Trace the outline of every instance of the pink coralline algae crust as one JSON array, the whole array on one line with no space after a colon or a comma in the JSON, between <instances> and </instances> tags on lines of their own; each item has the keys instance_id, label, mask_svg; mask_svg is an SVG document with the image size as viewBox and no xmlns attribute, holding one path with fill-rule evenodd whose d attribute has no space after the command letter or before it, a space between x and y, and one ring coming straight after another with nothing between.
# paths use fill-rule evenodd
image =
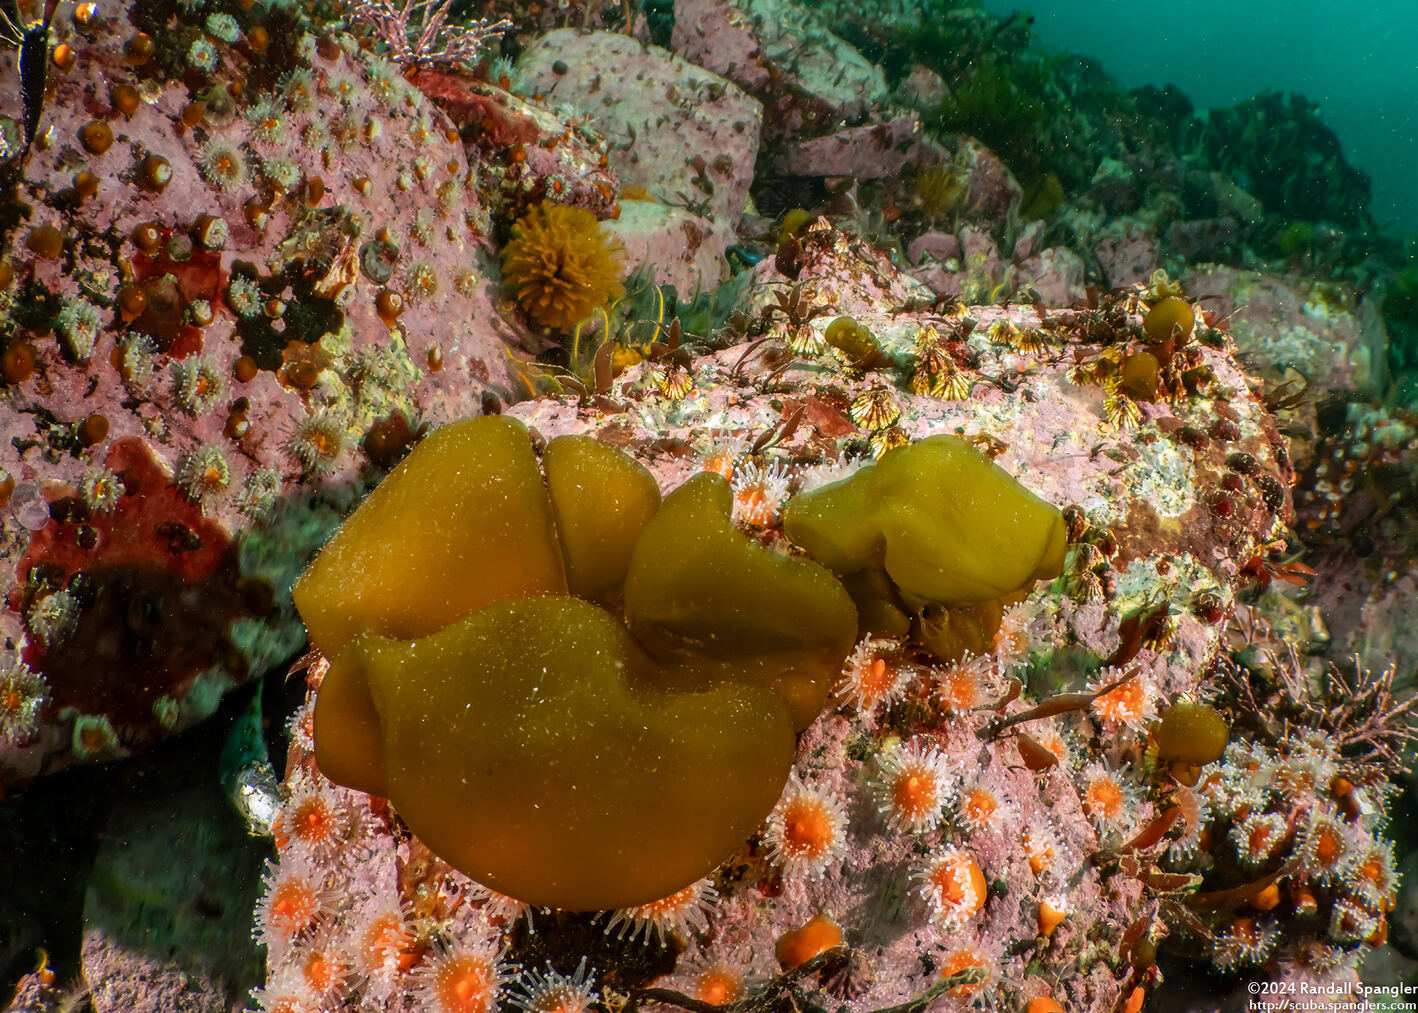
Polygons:
<instances>
[{"instance_id":1,"label":"pink coralline algae crust","mask_svg":"<svg viewBox=\"0 0 1418 1013\"><path fill-rule=\"evenodd\" d=\"M841 123L869 119L872 109L881 107L887 94L883 73L852 46L828 30L826 19L809 7L773 4L770 0L676 0L672 48L689 61L726 77L760 99L764 107L764 137L770 139L808 136L837 128Z\"/></svg>"},{"instance_id":2,"label":"pink coralline algae crust","mask_svg":"<svg viewBox=\"0 0 1418 1013\"><path fill-rule=\"evenodd\" d=\"M938 159L942 153L939 145L926 139L918 114L908 113L880 124L849 127L795 144L783 144L773 157L773 170L786 175L827 177L832 176L851 176L859 179L884 179L902 175L904 167L912 167L923 161Z\"/></svg>"},{"instance_id":3,"label":"pink coralline algae crust","mask_svg":"<svg viewBox=\"0 0 1418 1013\"><path fill-rule=\"evenodd\" d=\"M1319 389L1339 391L1376 391L1384 386L1386 363L1382 327L1371 307L1366 308L1333 285L1291 277L1283 279L1219 265L1206 265L1191 272L1188 283L1198 292L1213 296L1207 305L1218 314L1228 318L1242 354L1253 370L1278 386L1299 376Z\"/></svg>"},{"instance_id":4,"label":"pink coralline algae crust","mask_svg":"<svg viewBox=\"0 0 1418 1013\"><path fill-rule=\"evenodd\" d=\"M944 665L905 641L865 640L847 661L835 700L803 734L780 811L799 794L831 816L809 843L780 812L686 896L638 910L598 914L536 911L479 887L423 849L386 803L327 783L313 763L310 714L325 662L316 658L306 672L311 694L295 722L287 779L294 802L320 792L348 814L349 840L322 858L288 838L276 864L318 880L330 898L308 928L272 947L268 991L291 987L314 944L349 954L374 911L400 907L409 955L397 970L368 981L353 978L325 999L330 1008L412 1009L428 954L443 946L570 975L584 957L607 1003L662 1001L718 995L712 988L785 988L774 952L782 937L823 914L840 926L846 950L825 953L798 983L818 1003L862 1013L925 996L939 1009L1017 1009L1048 996L1069 1010L1114 1011L1157 988L1157 946L1224 981L1354 982L1357 957L1379 934L1394 886L1389 846L1378 834L1389 792L1373 769L1340 756L1335 741L1298 727L1271 739L1257 733L1247 699L1217 677L1226 653L1222 622L1237 590L1269 578L1274 525L1289 514L1289 469L1272 421L1218 333L1181 351L1197 389L1121 405L1101 366L1118 347L1107 326L1139 321L1148 293L1140 287L1096 308L1071 310L941 306L877 253L820 224L805 235L793 282L760 264L737 342L692 360L681 383L674 364L652 360L628 369L597 399L545 398L509 408L542 438L590 433L641 460L666 492L705 468L731 478L739 527L761 544L792 552L776 522L788 495L848 474L885 446L946 432L969 437L1029 489L1066 510L1071 542L1064 574L1008 608L990 652ZM1191 700L1210 700L1234 726L1220 761L1173 760L1156 721ZM878 354L846 364L823 341L828 323L846 313L872 332ZM924 763L938 775L924 816L909 808L922 789L892 779ZM527 978L512 978L499 995L515 1001Z\"/></svg>"},{"instance_id":5,"label":"pink coralline algae crust","mask_svg":"<svg viewBox=\"0 0 1418 1013\"><path fill-rule=\"evenodd\" d=\"M611 162L623 182L643 185L667 202L703 203L706 216L733 225L742 214L758 151L762 114L759 104L735 84L672 53L612 32L583 33L563 28L543 36L522 55L518 65L530 86L555 105L565 105L584 115L612 144Z\"/></svg>"},{"instance_id":6,"label":"pink coralline algae crust","mask_svg":"<svg viewBox=\"0 0 1418 1013\"><path fill-rule=\"evenodd\" d=\"M0 736L0 784L19 782L77 759L118 757L211 715L224 690L290 655L299 633L282 590L359 490L396 462L420 430L520 396L512 358L518 342L488 278L495 215L518 213L533 190L614 214L617 183L599 141L487 84L470 91L484 103L475 124L466 95L457 123L410 83L403 72L345 35L323 34L278 6L216 14L187 5L120 4L58 10L49 41L76 54L72 67L51 70L41 130L18 170L4 237L6 286L0 292L0 346L34 365L12 370L0 392L0 554L8 607L0 611L0 675L38 673L42 695L34 728L28 717ZM155 623L117 616L125 586L165 619ZM8 88L0 98L7 139L18 136L19 94ZM0 54L0 74L15 81L14 50ZM142 559L116 557L120 540Z\"/></svg>"},{"instance_id":7,"label":"pink coralline algae crust","mask_svg":"<svg viewBox=\"0 0 1418 1013\"><path fill-rule=\"evenodd\" d=\"M441 69L422 69L409 76L411 82L452 120L475 169L479 193L486 193L498 218L513 219L544 199L590 210L602 218L613 216L619 179L607 162L604 140L580 125L567 122L538 103L467 74Z\"/></svg>"}]
</instances>

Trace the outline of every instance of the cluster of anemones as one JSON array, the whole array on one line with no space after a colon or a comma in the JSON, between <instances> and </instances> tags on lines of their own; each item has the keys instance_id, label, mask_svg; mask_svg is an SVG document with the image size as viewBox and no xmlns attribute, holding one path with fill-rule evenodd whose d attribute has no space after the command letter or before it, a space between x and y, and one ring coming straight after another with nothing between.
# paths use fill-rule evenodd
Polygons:
<instances>
[{"instance_id":1,"label":"cluster of anemones","mask_svg":"<svg viewBox=\"0 0 1418 1013\"><path fill-rule=\"evenodd\" d=\"M1274 955L1286 918L1322 926L1317 935L1306 934L1287 948L1285 967L1305 975L1325 974L1358 960L1361 944L1379 945L1386 937L1386 917L1395 902L1397 884L1392 845L1378 834L1387 799L1384 791L1350 781L1333 740L1322 732L1298 732L1272 748L1254 743L1232 743L1222 761L1197 787L1206 808L1205 836L1212 844L1204 859L1210 876L1257 884L1243 911L1213 929L1212 957L1220 968L1230 969L1261 964ZM1315 970L1316 948L1324 949L1328 971ZM1178 866L1188 869L1203 859L1199 856Z\"/></svg>"},{"instance_id":2,"label":"cluster of anemones","mask_svg":"<svg viewBox=\"0 0 1418 1013\"><path fill-rule=\"evenodd\" d=\"M458 938L431 938L421 931L405 905L364 893L354 886L355 870L369 855L373 817L363 795L334 785L316 772L297 776L273 823L279 860L269 864L256 912L254 935L267 950L271 972L265 987L252 993L263 1009L275 1013L308 1013L333 1007L356 989L364 996L379 999L407 993L414 996L419 1008L439 1013L492 1013L509 975L502 961L501 933L488 921L481 935ZM562 982L543 976L527 982L529 995Z\"/></svg>"}]
</instances>

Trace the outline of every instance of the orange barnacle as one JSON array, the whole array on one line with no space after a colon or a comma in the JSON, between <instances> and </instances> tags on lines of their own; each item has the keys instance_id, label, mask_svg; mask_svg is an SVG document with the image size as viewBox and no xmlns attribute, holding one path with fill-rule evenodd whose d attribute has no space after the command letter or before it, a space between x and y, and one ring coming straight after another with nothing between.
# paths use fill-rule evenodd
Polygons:
<instances>
[{"instance_id":1,"label":"orange barnacle","mask_svg":"<svg viewBox=\"0 0 1418 1013\"><path fill-rule=\"evenodd\" d=\"M1133 988L1127 997L1123 1009L1123 1013L1139 1013L1142 1009L1145 999L1145 988L1140 985Z\"/></svg>"},{"instance_id":2,"label":"orange barnacle","mask_svg":"<svg viewBox=\"0 0 1418 1013\"><path fill-rule=\"evenodd\" d=\"M1090 810L1099 813L1104 819L1113 819L1120 811L1123 799L1122 791L1116 781L1109 778L1096 780L1089 785L1085 805Z\"/></svg>"},{"instance_id":3,"label":"orange barnacle","mask_svg":"<svg viewBox=\"0 0 1418 1013\"><path fill-rule=\"evenodd\" d=\"M265 880L263 895L256 908L256 938L276 956L283 953L295 937L314 924L328 906L329 898L317 872L305 862L293 860L279 864L269 863Z\"/></svg>"},{"instance_id":4,"label":"orange barnacle","mask_svg":"<svg viewBox=\"0 0 1418 1013\"><path fill-rule=\"evenodd\" d=\"M697 881L663 898L633 907L617 909L606 926L606 934L614 934L619 938L634 938L643 933L647 941L653 936L663 945L675 938L688 938L691 934L705 931L709 925L708 918L719 896L708 878Z\"/></svg>"},{"instance_id":5,"label":"orange barnacle","mask_svg":"<svg viewBox=\"0 0 1418 1013\"><path fill-rule=\"evenodd\" d=\"M1040 901L1037 916L1037 925L1040 936L1047 937L1065 920L1069 913L1070 909L1066 899L1060 896L1045 897Z\"/></svg>"},{"instance_id":6,"label":"orange barnacle","mask_svg":"<svg viewBox=\"0 0 1418 1013\"><path fill-rule=\"evenodd\" d=\"M1029 1001L1025 1008L1024 1013L1065 1013L1064 1008L1055 1000L1049 997L1039 997Z\"/></svg>"},{"instance_id":7,"label":"orange barnacle","mask_svg":"<svg viewBox=\"0 0 1418 1013\"><path fill-rule=\"evenodd\" d=\"M415 1008L433 1013L490 1013L497 1007L497 995L504 971L498 964L496 952L464 946L457 946L437 954L418 968L413 980Z\"/></svg>"},{"instance_id":8,"label":"orange barnacle","mask_svg":"<svg viewBox=\"0 0 1418 1013\"><path fill-rule=\"evenodd\" d=\"M1136 727L1152 716L1152 699L1146 679L1133 677L1096 696L1091 705L1093 710L1105 723L1112 725L1125 725ZM1117 673L1105 670L1111 676L1115 678Z\"/></svg>"},{"instance_id":9,"label":"orange barnacle","mask_svg":"<svg viewBox=\"0 0 1418 1013\"><path fill-rule=\"evenodd\" d=\"M961 823L970 831L980 831L994 823L1005 805L998 792L982 784L978 783L964 789L957 804L957 814Z\"/></svg>"},{"instance_id":10,"label":"orange barnacle","mask_svg":"<svg viewBox=\"0 0 1418 1013\"><path fill-rule=\"evenodd\" d=\"M943 708L951 714L961 715L980 707L987 696L983 673L978 663L970 659L951 665L937 676L937 697Z\"/></svg>"},{"instance_id":11,"label":"orange barnacle","mask_svg":"<svg viewBox=\"0 0 1418 1013\"><path fill-rule=\"evenodd\" d=\"M1048 833L1039 827L1032 826L1025 829L1023 836L1023 843L1032 873L1038 878L1051 868L1055 855L1054 845Z\"/></svg>"},{"instance_id":12,"label":"orange barnacle","mask_svg":"<svg viewBox=\"0 0 1418 1013\"><path fill-rule=\"evenodd\" d=\"M843 937L841 929L828 915L819 913L802 927L784 933L777 942L775 952L781 966L785 969L794 968L842 942Z\"/></svg>"},{"instance_id":13,"label":"orange barnacle","mask_svg":"<svg viewBox=\"0 0 1418 1013\"><path fill-rule=\"evenodd\" d=\"M325 940L309 947L299 965L300 977L306 987L316 996L323 999L340 990L346 980L350 970L348 962L339 949Z\"/></svg>"},{"instance_id":14,"label":"orange barnacle","mask_svg":"<svg viewBox=\"0 0 1418 1013\"><path fill-rule=\"evenodd\" d=\"M327 857L340 848L346 841L352 826L351 814L333 790L319 787L316 783L307 781L301 783L292 793L276 818L273 829L277 847L283 852L292 848L317 856Z\"/></svg>"},{"instance_id":15,"label":"orange barnacle","mask_svg":"<svg viewBox=\"0 0 1418 1013\"><path fill-rule=\"evenodd\" d=\"M1278 906L1280 899L1280 891L1277 883L1271 883L1258 893L1251 901L1251 906L1259 910L1268 911Z\"/></svg>"},{"instance_id":16,"label":"orange barnacle","mask_svg":"<svg viewBox=\"0 0 1418 1013\"><path fill-rule=\"evenodd\" d=\"M1309 876L1319 882L1329 882L1340 874L1349 861L1353 846L1343 824L1330 813L1318 812L1311 815L1308 831L1300 849L1303 863Z\"/></svg>"},{"instance_id":17,"label":"orange barnacle","mask_svg":"<svg viewBox=\"0 0 1418 1013\"><path fill-rule=\"evenodd\" d=\"M1127 821L1135 802L1134 794L1115 772L1095 762L1083 770L1081 798L1084 810L1099 825L1118 825Z\"/></svg>"},{"instance_id":18,"label":"orange barnacle","mask_svg":"<svg viewBox=\"0 0 1418 1013\"><path fill-rule=\"evenodd\" d=\"M353 942L353 952L358 968L369 977L390 980L413 967L417 957L413 950L415 939L402 910L392 903L377 906L365 915Z\"/></svg>"},{"instance_id":19,"label":"orange barnacle","mask_svg":"<svg viewBox=\"0 0 1418 1013\"><path fill-rule=\"evenodd\" d=\"M1045 745L1027 733L1021 732L1016 735L1016 744L1025 766L1032 771L1041 771L1056 766L1060 758Z\"/></svg>"},{"instance_id":20,"label":"orange barnacle","mask_svg":"<svg viewBox=\"0 0 1418 1013\"><path fill-rule=\"evenodd\" d=\"M945 759L938 749L914 742L878 756L877 765L880 779L877 784L878 808L890 826L897 830L916 831L929 830L939 823L943 806L949 798L948 771Z\"/></svg>"}]
</instances>

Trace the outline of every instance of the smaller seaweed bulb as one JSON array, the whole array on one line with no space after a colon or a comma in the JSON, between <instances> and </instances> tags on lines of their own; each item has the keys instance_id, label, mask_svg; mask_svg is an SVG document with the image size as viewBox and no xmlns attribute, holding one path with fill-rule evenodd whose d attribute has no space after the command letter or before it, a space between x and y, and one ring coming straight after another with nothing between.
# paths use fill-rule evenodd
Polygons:
<instances>
[{"instance_id":1,"label":"smaller seaweed bulb","mask_svg":"<svg viewBox=\"0 0 1418 1013\"><path fill-rule=\"evenodd\" d=\"M484 45L512 27L510 21L481 19L464 25L447 25L453 0L360 0L351 11L352 19L364 25L388 47L388 57L406 67L425 67L437 65L461 65L475 63Z\"/></svg>"},{"instance_id":2,"label":"smaller seaweed bulb","mask_svg":"<svg viewBox=\"0 0 1418 1013\"><path fill-rule=\"evenodd\" d=\"M8 665L0 669L0 741L25 742L38 731L40 713L48 697L48 686L42 675L34 672L16 656Z\"/></svg>"}]
</instances>

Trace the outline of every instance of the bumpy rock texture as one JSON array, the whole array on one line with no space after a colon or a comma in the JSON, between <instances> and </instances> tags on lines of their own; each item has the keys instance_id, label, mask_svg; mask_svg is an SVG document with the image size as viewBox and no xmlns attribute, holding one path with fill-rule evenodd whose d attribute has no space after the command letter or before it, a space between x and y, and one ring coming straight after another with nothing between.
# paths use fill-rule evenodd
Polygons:
<instances>
[{"instance_id":1,"label":"bumpy rock texture","mask_svg":"<svg viewBox=\"0 0 1418 1013\"><path fill-rule=\"evenodd\" d=\"M537 452L560 435L592 436L642 464L662 495L711 470L731 483L733 524L763 552L799 557L782 524L788 499L847 476L890 449L943 433L966 439L1067 519L1063 574L992 602L881 609L861 629L828 706L802 715L782 798L710 874L668 898L612 912L536 910L452 870L423 845L388 799L332 785L316 763L311 716L328 660L311 654L279 790L251 741L232 785L253 830L276 842L254 917L267 975L254 1000L266 1010L428 1010L452 995L480 1013L501 1002L564 1013L689 996L716 1003L748 993L861 1013L920 997L942 1008L1024 1008L1036 999L1098 1013L1163 1001L1157 960L1195 1005L1239 1004L1246 981L1353 983L1360 957L1411 916L1381 832L1404 721L1387 675L1321 673L1305 655L1333 643L1409 659L1413 415L1352 399L1386 382L1375 298L1219 265L1158 274L1184 257L1248 264L1258 242L1316 270L1363 233L1363 179L1347 174L1332 201L1264 185L1247 194L1216 152L1269 116L1295 151L1318 138L1324 165L1344 165L1308 107L1265 100L1188 135L1185 97L1089 81L1085 68L1001 60L1028 34L1017 20L930 22L903 0L892 15L924 42L910 55L851 3L825 17L786 0L684 0L625 26L608 4L588 4L585 31L566 29L560 7L516 12L519 62L393 67L371 23L316 24L288 4L165 2L61 9L38 138L22 158L19 97L0 95L6 195L0 206L0 562L6 569L0 652L0 783L8 792L74 762L121 759L207 719L234 686L285 668L307 648L289 590L318 545L433 426L504 410L532 428ZM208 893L249 905L251 852L202 834L171 871L123 841L174 825L163 803L119 797L88 892L92 928L72 951L97 1008L237 1009L248 960ZM533 326L498 274L513 223L545 200L590 212L623 247L632 277L566 335ZM231 960L204 965L142 950L145 927L189 937L219 917ZM1312 574L1291 555L1293 518L1333 577L1307 600L1296 591ZM44 967L23 979L14 1009L56 1009L61 983ZM1280 204L1299 196L1352 232L1282 223ZM1189 323L1173 332L1144 324L1153 305L1184 296ZM1033 102L1030 89L1094 95L1088 110ZM906 603L854 573L857 603ZM181 797L188 828L211 813L213 798Z\"/></svg>"},{"instance_id":2,"label":"bumpy rock texture","mask_svg":"<svg viewBox=\"0 0 1418 1013\"><path fill-rule=\"evenodd\" d=\"M512 409L543 438L589 433L643 462L666 493L706 468L732 477L736 522L759 542L789 553L779 522L788 495L847 474L883 447L943 432L965 435L1044 500L1069 508L1070 546L1065 574L1009 607L987 652L944 665L900 638L865 639L846 663L835 701L800 737L792 778L766 824L708 878L661 902L601 915L538 911L478 886L409 839L383 803L331 785L316 770L305 731L290 755L291 817L317 793L351 830L317 867L343 898L306 928L272 941L271 996L300 989L308 938L357 955L360 936L398 898L405 906L398 929L411 948L438 924L446 959L499 956L571 973L582 953L604 972L596 983L607 998L658 981L691 997L713 996L717 973L740 989L775 982L774 946L819 915L832 919L850 948L821 957L815 987L852 1009L872 1010L929 992L960 1008L983 996L1004 1009L1050 995L1070 1009L1111 1009L1151 982L1146 946L1164 937L1194 958L1227 969L1313 981L1352 980L1353 941L1373 932L1374 911L1393 890L1392 869L1372 816L1343 824L1333 778L1350 768L1326 742L1297 732L1275 741L1256 735L1242 709L1227 711L1236 729L1190 760L1148 741L1147 728L1180 698L1208 694L1226 644L1219 623L1236 591L1271 566L1265 540L1288 509L1289 466L1273 422L1231 357L1227 336L1204 325L1178 351L1181 368L1133 402L1105 366L1135 354L1140 291L1091 310L1027 312L986 307L943 313L922 308L917 287L874 253L823 227L808 234L792 285L765 266L747 304L770 340L699 355L685 366L650 361L626 372L596 402L545 398ZM420 979L387 964L368 988L386 1009L414 1008L429 995ZM1316 898L1314 914L1250 900L1276 882L1275 867L1289 870L1284 890ZM832 352L828 322L848 313L871 335L869 348ZM272 878L311 876L309 843L292 837ZM1373 877L1335 879L1333 848L1356 863L1371 862ZM1031 712L1042 700L1090 687L1093 692L1048 714ZM904 770L934 785L924 804L900 785ZM779 956L817 952L791 936ZM319 661L307 673L313 692L325 672ZM1193 904L1170 891L1200 888Z\"/></svg>"}]
</instances>

